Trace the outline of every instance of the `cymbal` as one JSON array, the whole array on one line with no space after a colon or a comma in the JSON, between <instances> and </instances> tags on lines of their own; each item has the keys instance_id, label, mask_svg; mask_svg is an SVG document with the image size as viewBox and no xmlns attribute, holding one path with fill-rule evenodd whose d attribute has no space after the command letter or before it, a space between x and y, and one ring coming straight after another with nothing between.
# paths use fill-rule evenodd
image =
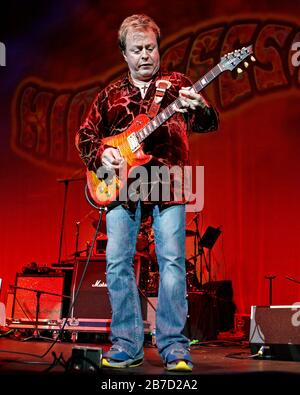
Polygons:
<instances>
[{"instance_id":1,"label":"cymbal","mask_svg":"<svg viewBox=\"0 0 300 395\"><path fill-rule=\"evenodd\" d=\"M186 236L188 237L197 235L196 234L196 232L192 230L188 229L186 229Z\"/></svg>"}]
</instances>

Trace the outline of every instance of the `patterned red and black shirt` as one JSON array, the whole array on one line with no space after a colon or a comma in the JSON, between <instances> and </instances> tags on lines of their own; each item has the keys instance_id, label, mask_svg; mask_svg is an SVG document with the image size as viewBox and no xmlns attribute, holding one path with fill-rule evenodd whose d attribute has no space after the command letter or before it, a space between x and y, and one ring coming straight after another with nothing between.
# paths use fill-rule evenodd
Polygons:
<instances>
[{"instance_id":1,"label":"patterned red and black shirt","mask_svg":"<svg viewBox=\"0 0 300 395\"><path fill-rule=\"evenodd\" d=\"M96 97L87 116L76 135L76 146L83 161L89 170L97 171L101 164L101 156L105 147L102 143L103 138L124 132L131 124L135 117L141 114L147 114L155 95L156 90L155 81L166 78L170 81L171 85L167 90L161 103L161 111L177 98L182 87L187 87L192 85L191 81L183 74L176 72L163 72L159 71L152 80L143 99L141 94L140 89L132 84L129 74L124 75L104 88ZM189 157L188 136L190 132L202 132L218 130L218 114L211 105L203 109L199 108L195 111L189 111L183 114L177 112L155 131L145 139L143 149L145 153L151 154L153 158L149 164L157 166L164 165L169 167L176 166L182 167L189 164ZM169 203L173 202L172 198Z\"/></svg>"}]
</instances>

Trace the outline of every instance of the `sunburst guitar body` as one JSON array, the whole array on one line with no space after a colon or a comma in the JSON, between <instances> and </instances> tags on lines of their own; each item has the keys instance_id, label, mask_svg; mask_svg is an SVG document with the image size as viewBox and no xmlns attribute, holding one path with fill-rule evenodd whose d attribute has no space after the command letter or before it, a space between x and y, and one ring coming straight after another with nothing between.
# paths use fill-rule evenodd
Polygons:
<instances>
[{"instance_id":1,"label":"sunburst guitar body","mask_svg":"<svg viewBox=\"0 0 300 395\"><path fill-rule=\"evenodd\" d=\"M146 164L152 159L152 155L145 154L142 147L139 143L133 147L134 142L132 140L136 133L143 129L150 121L149 117L145 114L139 114L134 120L130 127L122 133L115 136L108 137L103 139L102 142L105 146L117 148L124 159L124 166L110 177L106 177L105 179L99 179L97 174L93 171L87 171L87 183L90 196L97 205L103 206L107 206L118 198L121 190L127 185L127 181L133 168Z\"/></svg>"}]
</instances>

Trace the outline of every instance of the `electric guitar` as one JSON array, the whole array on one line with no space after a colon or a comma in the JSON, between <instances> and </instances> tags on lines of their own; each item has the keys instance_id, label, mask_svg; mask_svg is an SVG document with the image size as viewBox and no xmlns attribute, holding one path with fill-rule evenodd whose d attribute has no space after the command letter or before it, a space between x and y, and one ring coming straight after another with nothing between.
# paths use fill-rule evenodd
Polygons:
<instances>
[{"instance_id":1,"label":"electric guitar","mask_svg":"<svg viewBox=\"0 0 300 395\"><path fill-rule=\"evenodd\" d=\"M152 158L152 156L143 152L142 142L152 133L175 113L177 108L181 108L181 102L179 97L152 119L145 114L141 114L137 116L127 130L117 135L103 138L102 142L105 146L117 148L125 161L126 166L124 171L118 171L117 175L114 171L113 175L105 178L98 178L99 174L98 175L93 171L87 171L87 190L88 194L87 199L94 207L105 207L117 199L122 189L127 183L127 181L133 168L148 163ZM223 56L218 64L209 71L192 86L194 90L198 93L223 72L227 70L232 71L244 60L253 53L252 45L229 53ZM244 61L244 66L248 68L248 63ZM255 57L251 56L251 61L255 61ZM242 69L238 68L237 72L242 72Z\"/></svg>"}]
</instances>

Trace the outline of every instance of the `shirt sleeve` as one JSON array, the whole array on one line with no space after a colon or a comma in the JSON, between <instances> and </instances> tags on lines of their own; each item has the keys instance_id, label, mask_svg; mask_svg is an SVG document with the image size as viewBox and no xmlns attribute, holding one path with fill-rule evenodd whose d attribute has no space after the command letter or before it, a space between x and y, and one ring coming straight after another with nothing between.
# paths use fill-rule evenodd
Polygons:
<instances>
[{"instance_id":1,"label":"shirt sleeve","mask_svg":"<svg viewBox=\"0 0 300 395\"><path fill-rule=\"evenodd\" d=\"M103 111L105 104L105 95L104 90L98 94L93 103L89 111L88 115L80 127L76 134L75 141L75 145L78 151L79 151L79 155L89 170L97 171L97 170L101 165L101 157L105 147L102 143L102 138L104 137L105 127L103 117Z\"/></svg>"}]
</instances>

